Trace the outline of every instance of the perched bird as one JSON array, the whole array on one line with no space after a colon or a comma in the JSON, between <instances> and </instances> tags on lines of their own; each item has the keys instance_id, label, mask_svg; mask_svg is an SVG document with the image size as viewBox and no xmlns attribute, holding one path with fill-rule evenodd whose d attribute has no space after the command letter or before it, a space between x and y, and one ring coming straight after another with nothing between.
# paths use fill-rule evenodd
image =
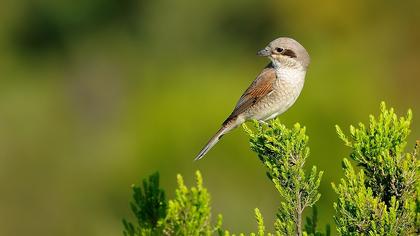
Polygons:
<instances>
[{"instance_id":1,"label":"perched bird","mask_svg":"<svg viewBox=\"0 0 420 236\"><path fill-rule=\"evenodd\" d=\"M272 41L263 49L257 52L257 55L268 57L271 62L265 67L239 99L233 111L223 123L221 128L217 132L208 142L204 148L200 151L195 160L199 160L219 141L222 136L238 126L248 120L255 119L261 122L274 118L283 113L292 106L300 94L304 84L306 71L310 62L310 58L308 53L302 45L292 38L281 37Z\"/></svg>"}]
</instances>

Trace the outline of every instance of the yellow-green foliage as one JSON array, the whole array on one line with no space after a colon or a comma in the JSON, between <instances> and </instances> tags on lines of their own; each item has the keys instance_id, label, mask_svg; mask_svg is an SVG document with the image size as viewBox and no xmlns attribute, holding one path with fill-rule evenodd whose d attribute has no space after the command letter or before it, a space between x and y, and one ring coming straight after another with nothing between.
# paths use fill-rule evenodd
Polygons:
<instances>
[{"instance_id":1,"label":"yellow-green foliage","mask_svg":"<svg viewBox=\"0 0 420 236\"><path fill-rule=\"evenodd\" d=\"M308 137L305 133L306 129L297 124L291 129L285 127L278 119L274 119L267 125L254 122L255 132L245 126L244 127L250 137L251 148L258 156L267 169L267 174L269 178L274 184L282 200L279 207L275 224L276 235L303 235L302 215L305 208L313 206L320 197L318 190L323 172L318 172L316 167L313 166L309 175L305 174L304 169L304 165L306 160L309 155L309 149L307 145ZM260 226L260 236L262 231Z\"/></svg>"},{"instance_id":2,"label":"yellow-green foliage","mask_svg":"<svg viewBox=\"0 0 420 236\"><path fill-rule=\"evenodd\" d=\"M361 169L356 172L349 160L344 159L343 164L345 175L338 186L333 184L333 188L338 195L338 200L334 204L336 214L334 218L337 225L338 232L342 235L419 235L419 210L420 205L418 201L419 191L419 163L416 158L417 152L409 153L403 153L407 138L412 115L410 110L405 117L398 118L392 109L387 109L384 102L380 107L381 112L378 119L371 115L368 127L360 123L358 127L350 126L350 137L346 136L340 128L336 127L338 135L352 150L350 156Z\"/></svg>"},{"instance_id":3,"label":"yellow-green foliage","mask_svg":"<svg viewBox=\"0 0 420 236\"><path fill-rule=\"evenodd\" d=\"M222 220L220 215L215 226L211 226L210 197L206 189L202 185L202 176L198 170L196 173L196 186L189 188L185 185L181 175L177 176L178 187L175 192L175 198L166 202L163 192L159 187L159 177L156 173L149 178L149 182L143 181L143 192L141 187L133 186L133 195L132 210L137 220L136 225L125 220L123 220L125 236L173 235L211 235L215 232L222 236L221 226Z\"/></svg>"},{"instance_id":4,"label":"yellow-green foliage","mask_svg":"<svg viewBox=\"0 0 420 236\"><path fill-rule=\"evenodd\" d=\"M184 183L181 175L177 175L178 187L176 194L175 199L169 201L168 213L165 219L162 223L165 226L163 231L165 235L210 235L214 232L219 230L221 225L221 217L219 217L218 223L214 228L210 223L211 218L210 205L210 197L206 188L203 188L202 183L202 176L198 170L196 173L196 187L187 188Z\"/></svg>"},{"instance_id":5,"label":"yellow-green foliage","mask_svg":"<svg viewBox=\"0 0 420 236\"><path fill-rule=\"evenodd\" d=\"M389 109L382 103L379 117L370 116L370 124L366 128L362 123L356 128L351 125L349 138L337 125L337 133L347 146L352 148L350 157L361 169L355 169L347 158L343 160L344 177L337 186L333 184L333 188L338 195L338 200L334 203L335 213L334 219L337 226L337 231L341 235L420 235L420 193L418 151L418 147L411 153L403 153L412 116L410 110L405 117L398 118L393 109ZM243 126L250 138L251 149L255 152L267 170L267 175L273 183L281 198L274 226L275 233L267 233L262 214L255 208L255 215L257 223L257 232L249 235L254 236L274 236L291 235L315 236L330 235L330 229L328 225L324 234L317 230L317 209L314 204L321 197L318 191L323 171L318 171L314 165L309 173L305 173L304 164L309 154L308 137L305 133L305 128L297 124L289 129L276 119L267 124L254 123L254 129ZM144 181L142 188L133 185L133 200L131 208L137 220L134 224L124 220L124 236L170 235L195 236L204 235L235 236L222 227L222 218L220 214L215 225L211 224L210 195L203 186L201 174L196 171L196 185L190 188L185 185L182 176L177 175L178 185L174 199L167 201L164 192L159 187L159 178L157 174L151 176L148 181ZM304 226L302 220L302 214L307 207L313 207L312 217L308 217Z\"/></svg>"},{"instance_id":6,"label":"yellow-green foliage","mask_svg":"<svg viewBox=\"0 0 420 236\"><path fill-rule=\"evenodd\" d=\"M277 190L282 200L280 204L275 225L275 234L266 233L263 217L259 210L255 208L255 215L257 222L257 233L249 234L254 236L287 235L324 235L316 230L316 210L311 218L307 217L307 225L303 229L302 214L305 208L312 206L319 198L318 188L321 180L322 172L318 172L314 166L308 176L304 173L303 168L305 161L309 154L309 149L307 145L308 138L305 133L305 129L296 124L293 128L288 129L277 120L272 120L269 125L261 125L255 121L255 132L244 126L250 138L251 149L257 153L259 158L267 168L267 174ZM220 214L215 226L211 225L210 197L207 191L202 185L201 173L196 171L196 186L189 188L185 185L181 176L177 175L178 187L175 192L175 198L166 202L163 192L159 187L157 174L150 177L148 182L144 181L143 190L139 187L133 186L133 195L132 210L137 219L137 224L132 224L125 220L123 221L125 229L123 233L127 236L163 235L211 235L217 233L218 235L235 236L228 231L221 229L222 219Z\"/></svg>"}]
</instances>

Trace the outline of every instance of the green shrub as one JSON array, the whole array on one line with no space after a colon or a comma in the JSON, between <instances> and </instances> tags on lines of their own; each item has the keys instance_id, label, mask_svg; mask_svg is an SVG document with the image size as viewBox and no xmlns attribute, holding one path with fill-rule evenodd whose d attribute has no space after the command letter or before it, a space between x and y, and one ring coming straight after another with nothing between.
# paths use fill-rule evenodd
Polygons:
<instances>
[{"instance_id":1,"label":"green shrub","mask_svg":"<svg viewBox=\"0 0 420 236\"><path fill-rule=\"evenodd\" d=\"M210 208L210 197L207 191L202 185L202 178L200 172L196 171L196 186L189 188L185 186L183 179L181 175L177 175L178 187L175 192L175 198L166 202L164 193L159 187L159 175L155 174L149 177L149 182L143 180L143 187L144 191L139 187L133 185L133 201L131 204L132 211L137 220L136 226L126 220L122 220L125 228L123 232L125 236L169 235L211 235L217 231L221 236L221 228L222 219L220 215L216 225L212 226L210 221L211 217Z\"/></svg>"},{"instance_id":2,"label":"green shrub","mask_svg":"<svg viewBox=\"0 0 420 236\"><path fill-rule=\"evenodd\" d=\"M334 217L338 232L342 235L419 235L419 164L416 158L417 152L409 153L404 153L407 137L410 132L409 128L412 116L411 110L407 113L406 117L397 117L392 108L388 110L385 103L381 103L381 112L378 119L371 115L368 128L360 122L357 128L350 126L350 137L346 136L340 128L336 126L339 137L352 149L350 157L360 168L359 172L355 170L348 159L344 159L343 168L345 175L338 186L333 184L333 188L338 195L338 200L334 204L336 213Z\"/></svg>"},{"instance_id":3,"label":"green shrub","mask_svg":"<svg viewBox=\"0 0 420 236\"><path fill-rule=\"evenodd\" d=\"M125 227L124 234L126 236L143 235L153 235L162 230L161 225L161 220L166 218L167 210L167 203L164 192L159 186L159 174L155 173L149 177L148 181L143 179L143 188L134 185L132 186L133 196L132 194L133 200L130 204L131 209L136 218L136 224L131 223L123 219L124 229Z\"/></svg>"},{"instance_id":4,"label":"green shrub","mask_svg":"<svg viewBox=\"0 0 420 236\"><path fill-rule=\"evenodd\" d=\"M303 168L306 160L309 154L309 148L307 147L308 137L305 133L306 129L298 124L295 124L293 128L289 129L280 123L277 118L266 125L253 122L256 129L254 132L244 125L244 128L250 137L251 148L258 156L267 169L267 176L273 182L276 189L283 200L280 204L276 217L275 226L276 235L303 235L302 222L302 215L305 208L313 206L320 197L318 190L323 172L317 172L317 168L314 165L309 175L306 175ZM310 233L316 233L316 228L315 231Z\"/></svg>"},{"instance_id":5,"label":"green shrub","mask_svg":"<svg viewBox=\"0 0 420 236\"><path fill-rule=\"evenodd\" d=\"M420 202L419 163L416 159L419 149L417 144L413 152L404 153L412 115L410 110L405 117L397 117L392 108L388 110L383 102L379 117L370 116L370 124L366 128L362 123L356 128L351 125L349 138L336 126L338 135L351 150L350 157L360 168L355 169L348 159L343 160L344 176L338 185L332 184L333 188L338 195L338 199L334 203L336 228L340 235L420 235ZM281 199L276 216L273 234L266 232L263 217L258 208L254 210L257 223L257 233L249 233L254 236L275 235L310 235L315 236L330 235L330 228L327 224L325 233L318 232L317 223L317 209L315 204L321 196L318 190L323 172L313 166L308 174L304 172L304 164L309 154L308 139L304 128L297 123L289 130L276 119L266 124L254 123L254 129L243 126L250 138L251 148L266 168L268 178L274 185ZM169 235L222 235L226 236L235 235L222 228L222 216L219 215L216 224L211 223L210 195L202 185L201 173L196 171L196 186L189 188L185 186L182 177L178 175L178 186L174 199L167 201L163 190L159 188L159 177L156 173L143 182L143 187L132 186L133 198L131 208L136 220L133 224L124 219L124 236ZM302 214L307 207L313 207L311 217L307 217L303 226Z\"/></svg>"}]
</instances>

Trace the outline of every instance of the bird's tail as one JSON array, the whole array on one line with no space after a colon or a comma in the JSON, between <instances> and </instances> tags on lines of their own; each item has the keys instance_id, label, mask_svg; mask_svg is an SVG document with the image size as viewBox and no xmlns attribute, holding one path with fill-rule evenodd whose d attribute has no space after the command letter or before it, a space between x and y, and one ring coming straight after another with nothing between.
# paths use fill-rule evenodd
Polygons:
<instances>
[{"instance_id":1,"label":"bird's tail","mask_svg":"<svg viewBox=\"0 0 420 236\"><path fill-rule=\"evenodd\" d=\"M199 160L204 157L205 154L215 145L216 145L222 136L237 126L234 124L232 124L237 122L232 122L233 120L230 122L225 122L223 125L216 133L208 142L205 147L201 150L194 160Z\"/></svg>"}]
</instances>

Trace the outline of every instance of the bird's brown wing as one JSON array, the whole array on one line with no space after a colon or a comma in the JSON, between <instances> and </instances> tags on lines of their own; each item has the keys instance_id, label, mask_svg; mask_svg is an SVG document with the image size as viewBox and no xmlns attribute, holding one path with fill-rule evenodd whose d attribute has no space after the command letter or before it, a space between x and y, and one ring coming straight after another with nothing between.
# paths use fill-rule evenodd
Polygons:
<instances>
[{"instance_id":1,"label":"bird's brown wing","mask_svg":"<svg viewBox=\"0 0 420 236\"><path fill-rule=\"evenodd\" d=\"M231 114L226 120L224 124L228 122L239 115L259 101L265 96L273 90L273 85L276 78L276 74L274 69L270 63L257 77L240 98L237 103L235 108Z\"/></svg>"}]
</instances>

